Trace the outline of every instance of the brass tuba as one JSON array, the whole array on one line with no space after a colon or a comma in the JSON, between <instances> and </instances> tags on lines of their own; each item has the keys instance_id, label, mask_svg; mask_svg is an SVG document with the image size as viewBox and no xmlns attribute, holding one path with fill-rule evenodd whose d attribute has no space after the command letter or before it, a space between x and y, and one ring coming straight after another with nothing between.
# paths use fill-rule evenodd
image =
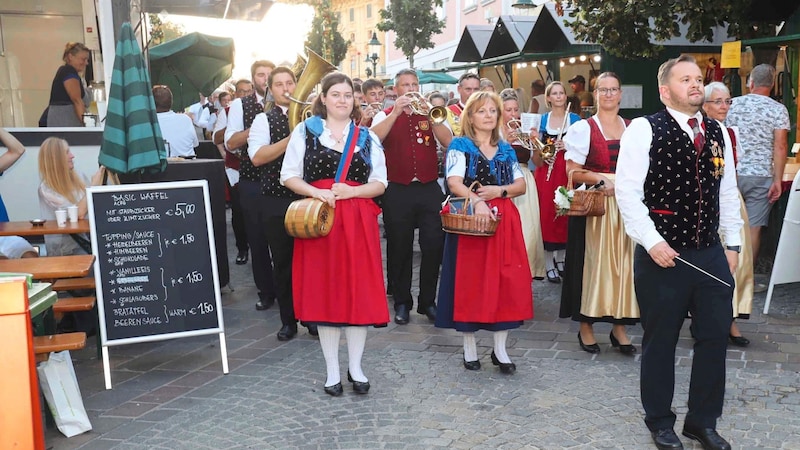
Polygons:
<instances>
[{"instance_id":1,"label":"brass tuba","mask_svg":"<svg viewBox=\"0 0 800 450\"><path fill-rule=\"evenodd\" d=\"M302 56L298 55L298 60L292 68L295 74L300 73L297 77L297 81L293 97L287 93L286 95L291 101L288 111L289 129L293 130L298 124L311 115L311 103L304 101L314 88L327 73L334 71L336 67L311 50L306 48L308 56L307 63Z\"/></svg>"}]
</instances>

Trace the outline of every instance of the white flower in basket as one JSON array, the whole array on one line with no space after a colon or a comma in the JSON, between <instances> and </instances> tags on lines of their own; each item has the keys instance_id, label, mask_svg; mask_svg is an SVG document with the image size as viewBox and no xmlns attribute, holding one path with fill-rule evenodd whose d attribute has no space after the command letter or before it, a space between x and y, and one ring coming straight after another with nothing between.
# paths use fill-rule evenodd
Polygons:
<instances>
[{"instance_id":1,"label":"white flower in basket","mask_svg":"<svg viewBox=\"0 0 800 450\"><path fill-rule=\"evenodd\" d=\"M566 215L570 208L570 205L573 199L574 195L574 190L568 190L563 186L559 186L554 192L555 196L554 198L554 202L556 206L556 212L557 216Z\"/></svg>"}]
</instances>

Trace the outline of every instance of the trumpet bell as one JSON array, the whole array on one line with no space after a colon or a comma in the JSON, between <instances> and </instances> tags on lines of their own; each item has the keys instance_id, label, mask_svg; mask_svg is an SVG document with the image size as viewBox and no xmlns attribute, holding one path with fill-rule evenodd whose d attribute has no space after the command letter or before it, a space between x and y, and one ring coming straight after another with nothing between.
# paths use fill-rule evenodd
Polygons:
<instances>
[{"instance_id":1,"label":"trumpet bell","mask_svg":"<svg viewBox=\"0 0 800 450\"><path fill-rule=\"evenodd\" d=\"M431 108L428 114L429 120L434 124L440 124L446 121L448 113L446 108L443 106L436 106Z\"/></svg>"}]
</instances>

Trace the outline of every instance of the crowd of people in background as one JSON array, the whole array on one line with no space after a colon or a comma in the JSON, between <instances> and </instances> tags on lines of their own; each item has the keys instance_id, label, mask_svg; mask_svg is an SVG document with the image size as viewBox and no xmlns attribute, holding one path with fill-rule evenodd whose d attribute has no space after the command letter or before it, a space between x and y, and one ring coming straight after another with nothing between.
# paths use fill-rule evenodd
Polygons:
<instances>
[{"instance_id":1,"label":"crowd of people in background","mask_svg":"<svg viewBox=\"0 0 800 450\"><path fill-rule=\"evenodd\" d=\"M349 354L347 378L356 393L367 394L371 385L361 365L368 327L410 323L412 310L436 326L462 332L465 370L481 369L474 331L489 330L495 336L490 360L505 375L518 370L505 348L509 332L533 317L533 279L562 285L560 316L580 323L576 344L588 353L601 353L593 324L611 323L609 342L626 356L637 353L625 326L643 322L642 395L647 424L658 448L682 448L672 429L676 418L671 409L675 344L684 318L689 314L696 343L685 435L702 442L706 448L731 448L714 430L724 391L724 356L726 345L748 346L733 319L748 319L754 290L752 270L771 205L780 195L790 125L786 107L769 98L776 70L765 63L751 70L747 95L732 100L726 85L716 82L705 85L694 58L682 56L662 64L657 78L665 110L631 121L620 116L623 82L616 73L599 73L590 92L582 74L568 80L572 96L561 81L532 81L529 94L522 89L499 89L492 81L469 72L459 78L455 92L421 91L416 70L399 70L388 87L376 79L359 80L334 71L322 78L320 91L300 100L311 104L309 116L292 129L288 115L299 80L291 69L264 60L252 63L251 79L234 82L234 90L202 95L184 114L172 111L172 94L167 86L152 87L159 122L171 156L191 159L200 140L212 139L224 160L238 264L251 264L259 311L279 304L281 325L276 338L283 341L296 337L299 323L319 339L327 368L325 392L338 397L343 391L338 359L339 335L344 328ZM54 209L77 204L80 216L86 215L85 187L102 183L103 167L90 178L75 171L68 142L52 137L41 145L39 198L43 218L54 219ZM64 126L80 125L86 92L79 75L86 65L88 51L78 42L65 47L64 64L55 76L45 123ZM328 237L294 240L283 226L288 205L303 197L317 198L335 208L336 220ZM568 217L554 205L554 191L581 186L603 191L607 213L598 217ZM452 198L465 199L481 227L498 220L493 236L481 237L443 233L441 218ZM47 254L87 253L87 236L47 236ZM25 151L11 135L0 128L0 140L8 150L0 159L0 171L5 170ZM736 293L678 263L680 255L733 284L736 278ZM5 257L36 256L21 241L5 237L0 244ZM384 284L378 222L381 213L386 237L386 280ZM538 127L523 131L522 112L538 114ZM412 264L415 238L422 253L417 275ZM700 190L686 189L680 177L696 179ZM433 108L444 108L444 117L431 115ZM9 220L0 200L0 220ZM393 315L388 312L387 293L392 297Z\"/></svg>"}]
</instances>

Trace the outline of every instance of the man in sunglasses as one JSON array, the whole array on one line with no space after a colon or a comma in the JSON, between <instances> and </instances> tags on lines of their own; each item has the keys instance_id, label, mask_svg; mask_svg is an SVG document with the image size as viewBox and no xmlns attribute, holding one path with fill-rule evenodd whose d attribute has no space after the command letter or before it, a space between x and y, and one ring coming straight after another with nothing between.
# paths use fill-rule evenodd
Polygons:
<instances>
[{"instance_id":1,"label":"man in sunglasses","mask_svg":"<svg viewBox=\"0 0 800 450\"><path fill-rule=\"evenodd\" d=\"M757 261L760 244L760 232L762 227L767 225L771 207L781 195L782 191L781 185L786 161L788 145L787 141L790 122L786 106L770 98L775 78L775 68L768 64L760 64L751 71L748 83L749 94L734 99L725 121L727 126L739 128L739 146L737 173L738 187L744 200L750 223L753 260ZM762 292L766 290L766 285L757 282L753 292Z\"/></svg>"}]
</instances>

